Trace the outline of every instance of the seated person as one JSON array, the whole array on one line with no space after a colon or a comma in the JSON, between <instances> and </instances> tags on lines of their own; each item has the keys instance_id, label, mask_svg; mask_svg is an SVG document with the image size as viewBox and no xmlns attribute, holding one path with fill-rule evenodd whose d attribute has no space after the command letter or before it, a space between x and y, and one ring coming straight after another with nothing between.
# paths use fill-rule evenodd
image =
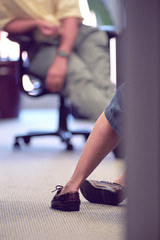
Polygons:
<instances>
[{"instance_id":1,"label":"seated person","mask_svg":"<svg viewBox=\"0 0 160 240\"><path fill-rule=\"evenodd\" d=\"M82 24L82 17L79 9L78 0L29 0L25 1L19 0L12 1L6 0L7 1L0 0L0 29L17 35L31 33L33 40L27 51L30 63L30 71L43 79L44 79L46 87L49 91L54 93L59 92L70 99L70 100L74 110L75 108L78 114L92 120L96 120L105 107L110 101L114 94L114 89L110 79L109 54L107 50L107 43L108 41L106 33L102 32L97 28L93 28Z\"/></svg>"},{"instance_id":2,"label":"seated person","mask_svg":"<svg viewBox=\"0 0 160 240\"><path fill-rule=\"evenodd\" d=\"M126 110L124 99L125 84L122 84L118 89L114 97L109 105L104 112L100 115L87 141L83 151L81 155L76 168L71 178L64 187L60 186L56 186L57 193L53 198L51 202L51 208L60 210L65 211L79 211L80 207L80 202L78 190L80 189L84 197L89 201L93 203L106 204L113 205L117 205L123 201L126 197L125 180L126 173L125 172L117 179L112 182L98 181L91 180L91 181L85 179L93 172L93 171L108 153L114 149L120 142L124 136L124 114Z\"/></svg>"}]
</instances>

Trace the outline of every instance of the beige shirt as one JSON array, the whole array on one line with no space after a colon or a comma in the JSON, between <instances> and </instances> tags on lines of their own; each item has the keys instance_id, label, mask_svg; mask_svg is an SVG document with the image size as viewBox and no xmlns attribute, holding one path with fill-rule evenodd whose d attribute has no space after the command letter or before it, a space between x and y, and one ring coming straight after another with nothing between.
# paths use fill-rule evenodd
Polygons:
<instances>
[{"instance_id":1,"label":"beige shirt","mask_svg":"<svg viewBox=\"0 0 160 240\"><path fill-rule=\"evenodd\" d=\"M18 18L27 19L40 19L45 20L53 24L54 25L59 25L61 20L68 17L77 17L81 19L82 19L80 11L79 6L78 0L0 0L0 29L3 29L5 25L14 19Z\"/></svg>"}]
</instances>

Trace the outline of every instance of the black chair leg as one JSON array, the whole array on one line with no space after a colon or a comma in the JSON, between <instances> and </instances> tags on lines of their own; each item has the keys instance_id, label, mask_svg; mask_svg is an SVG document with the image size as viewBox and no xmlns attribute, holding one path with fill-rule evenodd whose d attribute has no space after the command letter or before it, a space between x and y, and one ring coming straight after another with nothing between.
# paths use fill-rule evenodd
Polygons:
<instances>
[{"instance_id":1,"label":"black chair leg","mask_svg":"<svg viewBox=\"0 0 160 240\"><path fill-rule=\"evenodd\" d=\"M57 130L53 132L51 131L42 131L30 132L26 134L16 136L14 142L14 148L20 149L22 143L24 143L27 145L29 145L31 140L31 138L35 137L50 136L55 136L60 137L60 138L62 142L66 143L66 146L67 150L71 150L73 149L73 145L71 143L71 139L73 135L82 135L85 137L85 141L87 139L90 133L90 131L84 130L80 130L70 131L68 128L67 119L70 112L69 113L69 108L66 106L65 99L64 97L60 95L60 99L59 116L59 125Z\"/></svg>"}]
</instances>

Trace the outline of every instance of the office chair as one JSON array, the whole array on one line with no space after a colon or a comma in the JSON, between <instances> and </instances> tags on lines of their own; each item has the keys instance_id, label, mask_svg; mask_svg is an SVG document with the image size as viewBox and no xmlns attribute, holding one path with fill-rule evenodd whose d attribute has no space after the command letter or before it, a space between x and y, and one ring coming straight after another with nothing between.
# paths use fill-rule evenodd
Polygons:
<instances>
[{"instance_id":1,"label":"office chair","mask_svg":"<svg viewBox=\"0 0 160 240\"><path fill-rule=\"evenodd\" d=\"M86 141L90 133L90 131L86 130L76 130L72 131L68 128L68 124L67 119L70 114L72 114L71 108L68 106L67 102L67 98L65 97L60 93L56 93L59 97L59 114L58 127L56 131L49 131L29 132L23 135L17 135L14 140L14 148L20 149L21 145L22 142L27 145L30 143L31 138L35 137L48 136L56 136L60 137L61 141L66 143L66 147L68 151L73 149L73 144L71 143L71 139L73 135L83 135ZM8 38L12 41L19 43L20 49L19 66L17 80L18 85L21 91L31 97L40 97L47 94L54 94L50 92L49 92L42 83L41 79L37 76L29 71L28 64L23 60L22 55L22 54L25 50L26 52L29 45L32 44L32 37L30 33L24 35L10 34L9 33ZM28 75L29 76L34 87L35 88L31 91L27 91L24 89L23 82L22 80L24 75ZM116 37L116 29L112 26L106 26L104 30L108 36L109 39ZM77 119L79 116L74 115ZM108 47L109 49L109 44Z\"/></svg>"},{"instance_id":2,"label":"office chair","mask_svg":"<svg viewBox=\"0 0 160 240\"><path fill-rule=\"evenodd\" d=\"M71 144L71 139L73 135L83 135L86 141L90 133L90 131L86 130L76 130L72 131L68 128L68 124L67 119L70 114L71 113L70 108L67 103L67 99L60 93L56 93L59 97L59 107L58 111L59 115L58 123L58 127L56 131L47 131L29 132L23 135L17 135L14 140L14 148L20 149L21 145L22 142L27 145L30 143L31 138L35 137L50 136L58 136L61 140L62 142L66 143L66 147L68 151L73 149L73 144ZM22 56L22 52L27 51L27 46L28 46L33 43L32 42L32 38L30 34L21 35L9 34L8 37L11 41L17 42L19 44L20 48L19 67L17 77L17 82L19 87L21 91L31 97L39 97L43 96L47 94L54 94L50 92L42 85L42 82L40 78L34 74L32 74L29 70L27 62L23 60ZM34 89L30 91L25 90L23 85L23 81L22 80L24 75L28 75L34 87Z\"/></svg>"}]
</instances>

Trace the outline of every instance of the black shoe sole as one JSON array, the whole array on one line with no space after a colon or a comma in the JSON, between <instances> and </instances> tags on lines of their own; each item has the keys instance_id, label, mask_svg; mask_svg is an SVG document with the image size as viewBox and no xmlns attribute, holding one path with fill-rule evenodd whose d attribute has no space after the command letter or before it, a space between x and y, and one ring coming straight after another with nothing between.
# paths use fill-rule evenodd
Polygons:
<instances>
[{"instance_id":1,"label":"black shoe sole","mask_svg":"<svg viewBox=\"0 0 160 240\"><path fill-rule=\"evenodd\" d=\"M74 202L70 202L64 203L64 201L61 205L61 203L59 203L55 204L57 203L51 204L51 208L54 209L64 211L79 211L80 210L80 206L79 202L78 204Z\"/></svg>"},{"instance_id":2,"label":"black shoe sole","mask_svg":"<svg viewBox=\"0 0 160 240\"><path fill-rule=\"evenodd\" d=\"M113 192L109 190L98 188L97 188L93 185L92 185L90 181L85 180L80 187L81 192L85 199L92 203L102 204L111 205L117 205L121 202L120 200L119 193L117 192Z\"/></svg>"}]
</instances>

